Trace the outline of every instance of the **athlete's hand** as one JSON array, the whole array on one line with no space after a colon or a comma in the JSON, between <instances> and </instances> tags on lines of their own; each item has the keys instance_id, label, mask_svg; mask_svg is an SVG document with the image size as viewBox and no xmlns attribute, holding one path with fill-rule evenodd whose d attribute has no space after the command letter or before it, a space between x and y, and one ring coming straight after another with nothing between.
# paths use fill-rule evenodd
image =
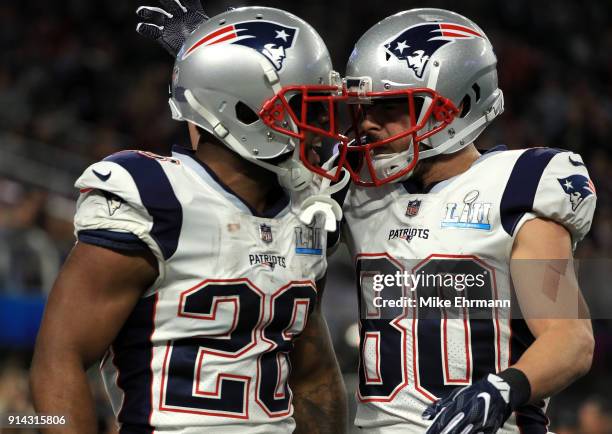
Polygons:
<instances>
[{"instance_id":1,"label":"athlete's hand","mask_svg":"<svg viewBox=\"0 0 612 434\"><path fill-rule=\"evenodd\" d=\"M162 7L146 6L142 6L137 9L136 14L144 21L137 24L136 31L140 34L148 38L156 41L170 53L174 58L187 37L203 22L209 19L205 12L199 0L158 0Z\"/></svg>"},{"instance_id":2,"label":"athlete's hand","mask_svg":"<svg viewBox=\"0 0 612 434\"><path fill-rule=\"evenodd\" d=\"M510 386L502 378L490 373L486 378L476 382L470 386L458 389L446 397L430 405L421 416L426 420L435 420L425 434L494 434L501 428L512 412L510 404Z\"/></svg>"}]
</instances>

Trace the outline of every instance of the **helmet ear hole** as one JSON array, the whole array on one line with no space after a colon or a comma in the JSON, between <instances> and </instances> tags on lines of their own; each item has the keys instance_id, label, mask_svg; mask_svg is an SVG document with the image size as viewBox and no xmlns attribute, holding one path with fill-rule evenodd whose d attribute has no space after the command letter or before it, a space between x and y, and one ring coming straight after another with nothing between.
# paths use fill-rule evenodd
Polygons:
<instances>
[{"instance_id":1,"label":"helmet ear hole","mask_svg":"<svg viewBox=\"0 0 612 434\"><path fill-rule=\"evenodd\" d=\"M461 110L461 114L460 112L459 118L464 118L470 112L471 106L471 100L470 96L466 94L462 100L460 104Z\"/></svg>"},{"instance_id":2,"label":"helmet ear hole","mask_svg":"<svg viewBox=\"0 0 612 434\"><path fill-rule=\"evenodd\" d=\"M475 102L479 102L481 97L480 86L476 83L474 83L472 87L472 89L474 92L475 98Z\"/></svg>"},{"instance_id":3,"label":"helmet ear hole","mask_svg":"<svg viewBox=\"0 0 612 434\"><path fill-rule=\"evenodd\" d=\"M249 125L255 123L260 117L249 107L240 100L235 106L236 118L245 125Z\"/></svg>"}]
</instances>

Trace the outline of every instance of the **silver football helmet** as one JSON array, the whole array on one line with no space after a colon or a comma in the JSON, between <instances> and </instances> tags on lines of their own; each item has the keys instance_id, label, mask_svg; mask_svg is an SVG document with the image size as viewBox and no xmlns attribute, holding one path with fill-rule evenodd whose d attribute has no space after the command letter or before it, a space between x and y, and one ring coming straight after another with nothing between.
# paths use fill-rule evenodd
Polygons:
<instances>
[{"instance_id":1,"label":"silver football helmet","mask_svg":"<svg viewBox=\"0 0 612 434\"><path fill-rule=\"evenodd\" d=\"M244 7L227 11L202 23L186 41L177 56L172 76L170 104L174 119L192 122L212 134L240 156L278 174L281 185L292 190L304 189L312 179L313 174L300 163L300 142L305 141L305 130L309 129L307 112L308 92L315 92L319 95L330 95L340 92L342 85L339 76L332 69L332 63L327 48L318 33L302 19L282 10L264 7Z\"/></svg>"},{"instance_id":2,"label":"silver football helmet","mask_svg":"<svg viewBox=\"0 0 612 434\"><path fill-rule=\"evenodd\" d=\"M405 179L411 174L418 160L441 154L453 153L473 142L491 121L503 111L503 93L498 87L495 55L491 43L480 27L470 20L456 13L441 9L425 8L405 11L386 18L369 29L357 42L347 65L346 86L355 103L374 104L378 98L404 98L411 127L403 133L387 140L370 143L358 139L350 150L361 154L367 179L361 179L357 170L351 171L357 183L370 186ZM405 136L411 137L409 148L402 153L373 155L373 149Z\"/></svg>"}]
</instances>

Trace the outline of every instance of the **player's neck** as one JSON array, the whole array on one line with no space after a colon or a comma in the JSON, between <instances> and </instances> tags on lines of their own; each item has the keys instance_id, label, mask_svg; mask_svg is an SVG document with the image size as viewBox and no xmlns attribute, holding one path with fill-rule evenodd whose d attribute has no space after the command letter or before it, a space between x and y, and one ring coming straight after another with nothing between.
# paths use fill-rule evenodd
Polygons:
<instances>
[{"instance_id":1,"label":"player's neck","mask_svg":"<svg viewBox=\"0 0 612 434\"><path fill-rule=\"evenodd\" d=\"M275 174L245 160L221 144L213 143L201 143L196 152L197 158L204 162L218 177L226 185L251 207L261 213L271 201L271 194L279 188Z\"/></svg>"},{"instance_id":2,"label":"player's neck","mask_svg":"<svg viewBox=\"0 0 612 434\"><path fill-rule=\"evenodd\" d=\"M439 182L456 176L468 170L471 166L481 155L474 145L472 144L453 154L439 156L422 176L422 182L424 186L428 186L436 182Z\"/></svg>"}]
</instances>

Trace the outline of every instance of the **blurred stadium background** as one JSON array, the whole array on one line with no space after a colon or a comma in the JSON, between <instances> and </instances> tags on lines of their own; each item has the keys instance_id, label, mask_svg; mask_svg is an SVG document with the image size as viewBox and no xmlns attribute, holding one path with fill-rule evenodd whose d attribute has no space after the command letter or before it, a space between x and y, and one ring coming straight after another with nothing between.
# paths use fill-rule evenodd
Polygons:
<instances>
[{"instance_id":1,"label":"blurred stadium background","mask_svg":"<svg viewBox=\"0 0 612 434\"><path fill-rule=\"evenodd\" d=\"M0 413L32 410L26 384L31 351L48 289L74 241L72 222L76 193L71 184L87 165L120 149L141 148L165 155L172 143L188 143L184 125L171 121L166 99L172 61L163 49L135 34L135 8L143 4L154 4L155 0L98 2L71 0L56 2L2 0L0 7L0 261ZM476 143L484 149L503 142L512 148L547 146L570 149L582 153L598 190L598 208L589 238L581 243L577 255L583 258L609 258L612 251L612 184L607 178L612 172L612 25L612 4L609 0L536 2L526 0L453 2L449 0L366 2L339 0L292 2L268 0L260 2L209 0L204 9L212 16L231 6L262 4L285 8L313 24L325 40L340 73L357 38L378 20L403 9L428 6L450 8L475 20L490 37L498 55L501 87L506 95L506 111ZM597 345L592 372L553 400L550 405L551 429L558 434L612 434L612 319L594 321ZM349 257L342 251L331 258L330 276L324 303L330 326L350 394L354 391L356 363L356 300ZM113 433L111 414L94 368L91 375L100 409L100 432Z\"/></svg>"}]
</instances>

